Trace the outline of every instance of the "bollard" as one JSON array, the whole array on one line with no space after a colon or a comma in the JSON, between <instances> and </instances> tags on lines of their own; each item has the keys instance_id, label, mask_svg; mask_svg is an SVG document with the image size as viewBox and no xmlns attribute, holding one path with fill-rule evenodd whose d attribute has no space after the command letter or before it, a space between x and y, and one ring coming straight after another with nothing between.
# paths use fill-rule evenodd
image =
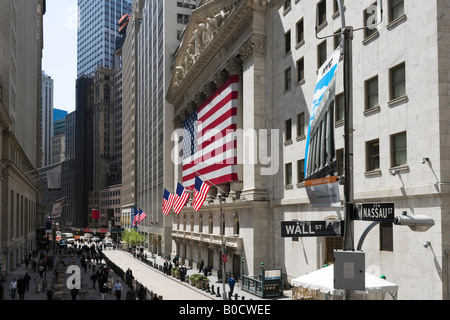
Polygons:
<instances>
[{"instance_id":1,"label":"bollard","mask_svg":"<svg viewBox=\"0 0 450 320\"><path fill-rule=\"evenodd\" d=\"M241 300L245 300L245 296L243 296L242 295Z\"/></svg>"},{"instance_id":2,"label":"bollard","mask_svg":"<svg viewBox=\"0 0 450 320\"><path fill-rule=\"evenodd\" d=\"M238 300L238 294L236 292L235 296L235 300Z\"/></svg>"},{"instance_id":3,"label":"bollard","mask_svg":"<svg viewBox=\"0 0 450 320\"><path fill-rule=\"evenodd\" d=\"M218 287L217 290L216 297L220 297L221 296L220 293L220 287Z\"/></svg>"},{"instance_id":4,"label":"bollard","mask_svg":"<svg viewBox=\"0 0 450 320\"><path fill-rule=\"evenodd\" d=\"M207 283L206 288L206 292L210 293L208 292L210 292L210 288L209 283Z\"/></svg>"},{"instance_id":5,"label":"bollard","mask_svg":"<svg viewBox=\"0 0 450 320\"><path fill-rule=\"evenodd\" d=\"M215 295L214 286L215 285L212 285L211 290L211 294L214 295Z\"/></svg>"}]
</instances>

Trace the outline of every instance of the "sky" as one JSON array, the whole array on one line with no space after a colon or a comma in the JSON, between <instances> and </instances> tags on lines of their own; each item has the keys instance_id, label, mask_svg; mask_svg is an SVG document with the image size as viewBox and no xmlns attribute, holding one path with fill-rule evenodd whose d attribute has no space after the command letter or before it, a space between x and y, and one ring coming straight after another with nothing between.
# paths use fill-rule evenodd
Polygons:
<instances>
[{"instance_id":1,"label":"sky","mask_svg":"<svg viewBox=\"0 0 450 320\"><path fill-rule=\"evenodd\" d=\"M42 70L54 80L54 108L68 111L69 113L75 110L75 85L77 74L77 0L46 0L46 12L44 16L44 42Z\"/></svg>"}]
</instances>

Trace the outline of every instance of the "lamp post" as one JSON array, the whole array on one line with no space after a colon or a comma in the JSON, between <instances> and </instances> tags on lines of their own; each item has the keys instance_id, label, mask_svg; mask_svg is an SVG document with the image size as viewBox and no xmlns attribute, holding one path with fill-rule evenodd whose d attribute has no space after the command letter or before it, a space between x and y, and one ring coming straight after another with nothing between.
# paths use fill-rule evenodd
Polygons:
<instances>
[{"instance_id":1,"label":"lamp post","mask_svg":"<svg viewBox=\"0 0 450 320\"><path fill-rule=\"evenodd\" d=\"M227 239L232 238L237 238L240 236L238 235L233 235L226 237L224 235L225 231L224 224L224 218L223 214L222 201L223 201L221 195L217 195L220 203L220 214L221 224L220 226L221 230L221 234L222 254L222 289L223 291L222 296L224 300L228 298L226 298L225 285L225 274L226 270L225 265L226 267L226 263L224 260L226 248L226 243Z\"/></svg>"}]
</instances>

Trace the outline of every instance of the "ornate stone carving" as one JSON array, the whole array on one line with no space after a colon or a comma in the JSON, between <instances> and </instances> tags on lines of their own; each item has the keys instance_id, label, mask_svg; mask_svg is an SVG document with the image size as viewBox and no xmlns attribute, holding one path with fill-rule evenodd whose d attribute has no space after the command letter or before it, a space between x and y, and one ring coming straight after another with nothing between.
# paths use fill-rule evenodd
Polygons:
<instances>
[{"instance_id":1,"label":"ornate stone carving","mask_svg":"<svg viewBox=\"0 0 450 320\"><path fill-rule=\"evenodd\" d=\"M241 48L239 52L241 56L243 61L245 61L250 57L254 55L254 56L261 57L265 57L266 51L266 37L262 36L254 35L252 35L250 39L247 40Z\"/></svg>"},{"instance_id":2,"label":"ornate stone carving","mask_svg":"<svg viewBox=\"0 0 450 320\"><path fill-rule=\"evenodd\" d=\"M192 33L192 35L187 44L186 50L180 58L178 63L175 67L175 77L174 88L178 87L192 67L197 61L205 49L213 39L231 13L232 9L226 10L222 9L220 12L206 17L202 19Z\"/></svg>"}]
</instances>

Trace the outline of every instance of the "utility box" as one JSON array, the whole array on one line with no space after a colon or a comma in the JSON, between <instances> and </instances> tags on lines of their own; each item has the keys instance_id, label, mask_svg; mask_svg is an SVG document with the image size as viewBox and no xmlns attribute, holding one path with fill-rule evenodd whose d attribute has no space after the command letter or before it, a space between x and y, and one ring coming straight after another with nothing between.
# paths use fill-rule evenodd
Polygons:
<instances>
[{"instance_id":1,"label":"utility box","mask_svg":"<svg viewBox=\"0 0 450 320\"><path fill-rule=\"evenodd\" d=\"M336 250L334 253L334 289L353 290L358 290L365 291L365 253L361 251L346 251Z\"/></svg>"}]
</instances>

